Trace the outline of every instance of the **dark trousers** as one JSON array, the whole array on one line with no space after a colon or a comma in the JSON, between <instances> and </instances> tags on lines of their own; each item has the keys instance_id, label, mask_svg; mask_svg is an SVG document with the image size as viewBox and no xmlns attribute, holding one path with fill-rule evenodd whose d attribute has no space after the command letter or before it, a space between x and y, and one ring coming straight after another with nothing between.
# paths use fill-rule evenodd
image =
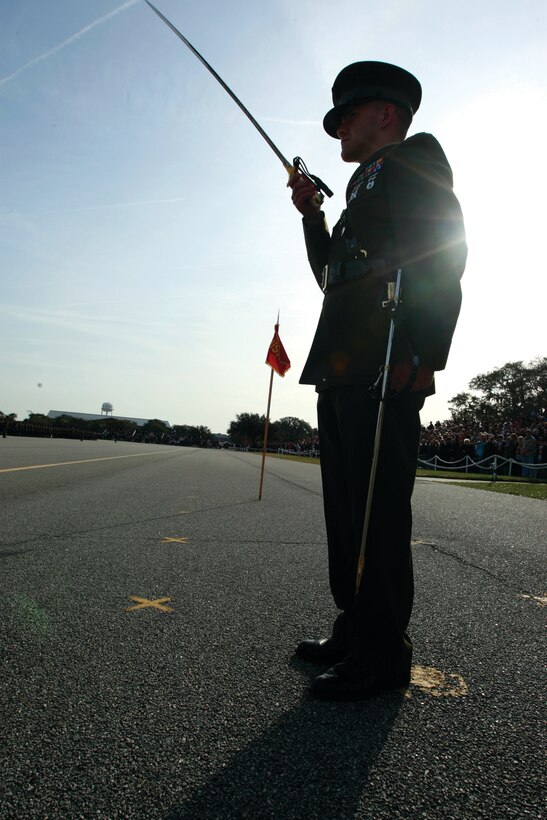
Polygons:
<instances>
[{"instance_id":1,"label":"dark trousers","mask_svg":"<svg viewBox=\"0 0 547 820\"><path fill-rule=\"evenodd\" d=\"M336 606L347 614L351 628L348 634L348 654L362 664L391 668L406 657L410 664L411 644L406 632L412 610L414 586L410 543L412 526L411 499L414 484L420 433L419 413L424 401L423 395L409 393L386 402L382 437L365 558L364 572L359 595L355 597L356 568L361 542L379 402L372 398L366 384L330 388L320 392L318 398L318 416L325 517L327 530L330 584Z\"/></svg>"}]
</instances>

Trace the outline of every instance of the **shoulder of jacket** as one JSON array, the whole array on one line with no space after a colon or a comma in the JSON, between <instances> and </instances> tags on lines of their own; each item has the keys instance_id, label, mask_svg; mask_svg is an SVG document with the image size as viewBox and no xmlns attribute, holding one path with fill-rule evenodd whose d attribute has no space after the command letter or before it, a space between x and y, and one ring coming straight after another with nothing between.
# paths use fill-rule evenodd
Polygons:
<instances>
[{"instance_id":1,"label":"shoulder of jacket","mask_svg":"<svg viewBox=\"0 0 547 820\"><path fill-rule=\"evenodd\" d=\"M389 155L395 158L406 156L427 161L436 161L449 167L448 161L443 149L437 139L431 134L424 132L420 132L405 139L405 140L390 147Z\"/></svg>"},{"instance_id":2,"label":"shoulder of jacket","mask_svg":"<svg viewBox=\"0 0 547 820\"><path fill-rule=\"evenodd\" d=\"M418 170L427 165L432 176L443 179L452 186L452 170L447 158L439 142L432 134L421 132L410 137L392 147L388 156L390 163L408 171L423 172Z\"/></svg>"}]
</instances>

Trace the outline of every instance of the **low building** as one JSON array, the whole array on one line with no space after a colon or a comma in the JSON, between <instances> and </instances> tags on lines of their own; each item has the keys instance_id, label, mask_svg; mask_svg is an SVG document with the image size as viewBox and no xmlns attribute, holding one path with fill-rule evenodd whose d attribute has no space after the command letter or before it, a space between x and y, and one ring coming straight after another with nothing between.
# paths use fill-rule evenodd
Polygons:
<instances>
[{"instance_id":1,"label":"low building","mask_svg":"<svg viewBox=\"0 0 547 820\"><path fill-rule=\"evenodd\" d=\"M47 415L50 418L54 419L64 415L88 421L95 420L117 419L130 421L136 424L140 427L147 423L150 419L137 418L118 415L92 414L73 411L66 411L50 410ZM171 427L168 421L164 420L159 420L168 427Z\"/></svg>"}]
</instances>

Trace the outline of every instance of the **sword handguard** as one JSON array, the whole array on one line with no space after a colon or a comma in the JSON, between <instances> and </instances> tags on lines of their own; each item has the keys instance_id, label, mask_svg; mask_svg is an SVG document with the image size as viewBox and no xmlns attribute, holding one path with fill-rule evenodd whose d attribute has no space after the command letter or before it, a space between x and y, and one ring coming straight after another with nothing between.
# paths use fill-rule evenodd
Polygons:
<instances>
[{"instance_id":1,"label":"sword handguard","mask_svg":"<svg viewBox=\"0 0 547 820\"><path fill-rule=\"evenodd\" d=\"M299 173L312 183L316 189L317 193L310 198L310 202L318 211L324 201L323 191L330 198L333 194L326 184L315 175L311 175L301 157L295 157L293 161L293 165L285 165L290 179L294 174Z\"/></svg>"}]
</instances>

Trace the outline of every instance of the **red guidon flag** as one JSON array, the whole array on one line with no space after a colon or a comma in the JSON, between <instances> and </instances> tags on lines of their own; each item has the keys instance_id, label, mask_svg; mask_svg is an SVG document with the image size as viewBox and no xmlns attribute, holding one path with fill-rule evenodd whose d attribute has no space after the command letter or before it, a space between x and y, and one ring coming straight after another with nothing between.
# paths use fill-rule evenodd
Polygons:
<instances>
[{"instance_id":1,"label":"red guidon flag","mask_svg":"<svg viewBox=\"0 0 547 820\"><path fill-rule=\"evenodd\" d=\"M291 365L289 359L278 334L279 326L277 323L275 327L274 337L269 347L265 364L269 365L278 375L283 377Z\"/></svg>"}]
</instances>

